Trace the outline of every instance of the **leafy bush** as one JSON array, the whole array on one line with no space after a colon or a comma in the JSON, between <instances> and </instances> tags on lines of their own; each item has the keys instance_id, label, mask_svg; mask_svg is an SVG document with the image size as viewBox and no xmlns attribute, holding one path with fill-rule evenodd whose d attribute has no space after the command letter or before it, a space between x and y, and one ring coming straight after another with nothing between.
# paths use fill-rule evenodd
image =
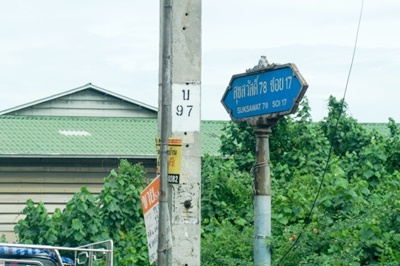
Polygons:
<instances>
[{"instance_id":1,"label":"leafy bush","mask_svg":"<svg viewBox=\"0 0 400 266\"><path fill-rule=\"evenodd\" d=\"M141 164L131 165L127 160L120 160L118 173L113 170L105 180L104 188L98 196L94 196L84 187L69 201L63 211L57 209L51 217L41 201L36 207L32 200L27 200L27 205L23 211L27 218L19 220L15 228L19 242L24 243L57 245L58 246L77 246L108 239L114 239L114 256L116 265L148 265L148 255L146 235L140 200L140 193L145 187L144 169Z\"/></svg>"},{"instance_id":2,"label":"leafy bush","mask_svg":"<svg viewBox=\"0 0 400 266\"><path fill-rule=\"evenodd\" d=\"M396 265L400 259L399 243L400 213L399 208L400 204L398 191L400 182L399 167L400 132L392 118L389 123L390 135L384 136L375 131L368 132L354 119L346 114L346 104L331 97L329 101L329 114L321 123L311 123L308 104L304 102L296 116L288 116L278 122L272 129L270 140L272 188L272 236L267 242L271 248L273 265ZM217 168L212 171L216 176L215 180L226 175L224 169L235 162L239 165L229 170L237 176L241 175L235 171L250 171L254 156L255 139L249 137L254 129L232 122L223 138L221 150L227 156L233 158L234 162L228 160L219 163L222 175ZM207 217L207 222L215 228L207 228L203 238L208 239L211 233L216 240L229 221L229 227L233 234L237 235L253 226L251 222L233 232L234 225L231 218L227 220L217 219L218 223L214 222L213 217ZM213 259L221 262L229 257L223 256L234 249L217 241L207 241L203 250L217 250ZM225 178L220 181L212 185L223 191L228 189ZM339 119L339 115L342 104L345 108ZM219 199L219 202L229 201L228 197ZM238 247L243 247L241 243L237 243ZM214 265L210 259L209 265ZM329 154L330 161L326 162ZM224 235L228 242L229 237ZM243 257L247 252L242 252Z\"/></svg>"},{"instance_id":3,"label":"leafy bush","mask_svg":"<svg viewBox=\"0 0 400 266\"><path fill-rule=\"evenodd\" d=\"M272 236L265 241L271 248L273 265L397 265L400 260L400 154L400 130L391 118L388 124L390 136L382 135L375 131L368 132L354 119L343 112L339 118L341 106L346 104L331 97L329 101L329 115L320 123L312 123L307 101L303 101L297 114L283 118L272 129L270 140L272 192ZM84 188L68 204L64 211L58 210L51 218L41 202L36 206L29 200L25 209L26 219L19 221L15 228L20 240L26 242L60 244L81 244L104 237L112 237L115 241L117 265L148 265L147 243L139 196L145 185L143 167L139 165L133 166L122 160L118 172L112 171L105 181L104 189L97 198ZM202 163L202 224L201 259L202 265L252 265L254 231L253 178L255 139L253 128L243 124L228 123L221 138L221 151L225 157L204 156Z\"/></svg>"},{"instance_id":4,"label":"leafy bush","mask_svg":"<svg viewBox=\"0 0 400 266\"><path fill-rule=\"evenodd\" d=\"M24 208L23 212L26 216L26 218L22 220L19 220L14 230L18 235L20 242L28 244L44 244L55 245L58 240L58 231L53 221L49 215L43 203L41 201L36 207L32 200L28 199L26 203L27 206Z\"/></svg>"},{"instance_id":5,"label":"leafy bush","mask_svg":"<svg viewBox=\"0 0 400 266\"><path fill-rule=\"evenodd\" d=\"M3 233L0 237L0 243L7 243L7 240L5 235Z\"/></svg>"}]
</instances>

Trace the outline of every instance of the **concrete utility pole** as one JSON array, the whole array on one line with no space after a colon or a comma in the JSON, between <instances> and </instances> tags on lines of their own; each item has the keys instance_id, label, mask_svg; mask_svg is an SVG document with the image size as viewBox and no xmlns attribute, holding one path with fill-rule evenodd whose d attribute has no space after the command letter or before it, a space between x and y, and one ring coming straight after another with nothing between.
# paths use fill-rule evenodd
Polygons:
<instances>
[{"instance_id":1,"label":"concrete utility pole","mask_svg":"<svg viewBox=\"0 0 400 266\"><path fill-rule=\"evenodd\" d=\"M182 139L182 152L180 173L172 177L167 175L168 192L160 188L160 212L164 210L163 205L163 193L168 194L168 198L172 233L172 247L166 252L159 250L158 254L159 258L158 265L188 265L193 266L200 265L200 237L201 207L200 203L201 195L201 148L200 129L201 65L201 0L160 0L161 6L161 26L160 61L169 61L160 71L161 86L160 91L160 102L161 120L168 123L161 122L160 128L161 132L165 130L169 132L170 137ZM168 141L164 139L161 133L160 157L167 153L165 146ZM161 179L166 178L162 168L166 164L161 161ZM159 242L159 249L165 249L163 245ZM166 42L171 43L168 49ZM165 216L160 213L160 219ZM161 180L161 187L165 181ZM164 223L160 221L160 226Z\"/></svg>"}]
</instances>

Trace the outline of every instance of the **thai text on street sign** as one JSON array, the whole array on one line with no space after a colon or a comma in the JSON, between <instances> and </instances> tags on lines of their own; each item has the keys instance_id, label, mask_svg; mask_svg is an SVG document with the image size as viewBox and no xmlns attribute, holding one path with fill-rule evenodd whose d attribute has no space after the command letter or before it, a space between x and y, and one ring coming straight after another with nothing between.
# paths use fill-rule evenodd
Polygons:
<instances>
[{"instance_id":1,"label":"thai text on street sign","mask_svg":"<svg viewBox=\"0 0 400 266\"><path fill-rule=\"evenodd\" d=\"M308 85L294 64L290 63L281 65L273 64L261 69L245 73L232 76L230 83L223 96L221 101L227 111L233 120L243 120L254 117L275 117L293 113L296 111L298 104L304 95Z\"/></svg>"},{"instance_id":2,"label":"thai text on street sign","mask_svg":"<svg viewBox=\"0 0 400 266\"><path fill-rule=\"evenodd\" d=\"M168 157L169 155L168 164L168 183L179 184L180 182L181 165L182 155L182 139L180 138L169 138L168 145ZM161 173L160 172L160 139L158 138L156 139L157 157L157 174Z\"/></svg>"}]
</instances>

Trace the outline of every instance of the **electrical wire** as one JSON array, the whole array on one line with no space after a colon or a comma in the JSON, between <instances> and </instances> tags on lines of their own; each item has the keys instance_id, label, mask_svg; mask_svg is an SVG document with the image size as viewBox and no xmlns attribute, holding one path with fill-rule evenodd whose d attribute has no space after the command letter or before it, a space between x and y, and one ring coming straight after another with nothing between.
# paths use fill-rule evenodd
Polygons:
<instances>
[{"instance_id":1,"label":"electrical wire","mask_svg":"<svg viewBox=\"0 0 400 266\"><path fill-rule=\"evenodd\" d=\"M314 208L315 208L318 199L322 188L324 183L325 177L328 171L329 165L331 158L333 150L333 145L331 141L330 147L327 158L323 173L320 184L310 209L306 216L304 225L302 230L291 246L288 250L278 262L278 266L283 262L286 257L296 245L303 233L305 228L308 224L310 222L310 218ZM353 52L351 61L344 92L340 107L339 112L334 129L334 133L333 135L334 137L337 133L339 122L344 110L343 109L347 92L352 69L357 48L358 38L362 15L363 14L364 0L362 0L361 7L356 34Z\"/></svg>"}]
</instances>

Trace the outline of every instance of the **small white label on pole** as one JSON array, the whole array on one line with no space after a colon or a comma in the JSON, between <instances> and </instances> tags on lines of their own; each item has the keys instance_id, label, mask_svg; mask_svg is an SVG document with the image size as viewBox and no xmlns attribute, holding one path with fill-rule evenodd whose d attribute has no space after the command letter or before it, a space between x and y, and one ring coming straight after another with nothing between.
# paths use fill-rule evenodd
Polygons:
<instances>
[{"instance_id":1,"label":"small white label on pole","mask_svg":"<svg viewBox=\"0 0 400 266\"><path fill-rule=\"evenodd\" d=\"M192 84L189 83L185 84L172 84L172 132L196 131L200 131L200 122L201 118L200 105L201 100L200 89L200 84Z\"/></svg>"}]
</instances>

